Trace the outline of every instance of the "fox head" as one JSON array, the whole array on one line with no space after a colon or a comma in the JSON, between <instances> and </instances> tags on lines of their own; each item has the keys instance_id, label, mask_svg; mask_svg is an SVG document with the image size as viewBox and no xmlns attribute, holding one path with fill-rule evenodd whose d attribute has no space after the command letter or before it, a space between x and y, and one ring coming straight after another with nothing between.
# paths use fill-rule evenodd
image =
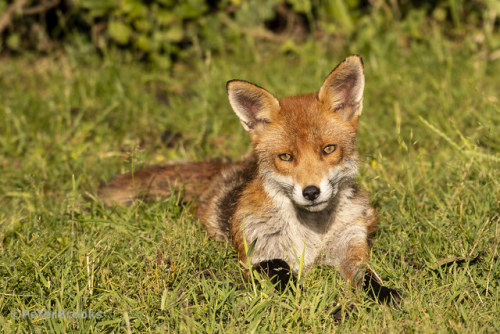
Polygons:
<instances>
[{"instance_id":1,"label":"fox head","mask_svg":"<svg viewBox=\"0 0 500 334\"><path fill-rule=\"evenodd\" d=\"M363 63L361 57L353 55L341 62L327 77L317 93L278 99L266 90L248 82L239 80L232 80L227 83L227 90L230 104L244 127L249 133L259 161L259 174L263 181L266 192L275 199L289 199L298 208L312 212L319 212L330 206L342 182L351 178L357 173L357 156L355 148L355 142L358 125L358 119L362 111L364 80Z\"/></svg>"}]
</instances>

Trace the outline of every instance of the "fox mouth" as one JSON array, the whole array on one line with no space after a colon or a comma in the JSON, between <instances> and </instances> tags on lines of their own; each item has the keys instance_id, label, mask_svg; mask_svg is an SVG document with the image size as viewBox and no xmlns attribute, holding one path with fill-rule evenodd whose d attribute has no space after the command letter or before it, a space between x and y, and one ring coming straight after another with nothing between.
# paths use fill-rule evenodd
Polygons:
<instances>
[{"instance_id":1,"label":"fox mouth","mask_svg":"<svg viewBox=\"0 0 500 334\"><path fill-rule=\"evenodd\" d=\"M313 203L305 205L302 205L303 208L309 211L321 211L325 208L328 201L320 201L322 202Z\"/></svg>"},{"instance_id":2,"label":"fox mouth","mask_svg":"<svg viewBox=\"0 0 500 334\"><path fill-rule=\"evenodd\" d=\"M313 207L325 204L326 203L328 202L326 201L321 201L323 202L311 203L313 204L303 205L306 207Z\"/></svg>"}]
</instances>

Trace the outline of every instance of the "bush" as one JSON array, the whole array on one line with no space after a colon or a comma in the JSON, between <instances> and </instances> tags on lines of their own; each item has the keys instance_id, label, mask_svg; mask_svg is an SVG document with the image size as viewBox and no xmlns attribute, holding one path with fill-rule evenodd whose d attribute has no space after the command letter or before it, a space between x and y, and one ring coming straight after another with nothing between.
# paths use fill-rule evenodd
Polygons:
<instances>
[{"instance_id":1,"label":"bush","mask_svg":"<svg viewBox=\"0 0 500 334\"><path fill-rule=\"evenodd\" d=\"M173 59L188 59L195 53L229 51L242 36L283 41L288 39L299 40L309 36L333 35L351 37L365 34L359 26L381 34L396 21L406 21L403 33L412 38L424 38L421 28L429 21L443 26L450 35L459 36L472 26L491 33L498 25L499 4L493 0L466 1L452 0L419 1L401 0L397 1L327 0L153 0L146 1L132 0L0 0L0 52L19 52L23 50L51 51L62 43L74 42L82 37L103 53L111 47L129 50L138 58L152 61L163 67L169 67Z\"/></svg>"}]
</instances>

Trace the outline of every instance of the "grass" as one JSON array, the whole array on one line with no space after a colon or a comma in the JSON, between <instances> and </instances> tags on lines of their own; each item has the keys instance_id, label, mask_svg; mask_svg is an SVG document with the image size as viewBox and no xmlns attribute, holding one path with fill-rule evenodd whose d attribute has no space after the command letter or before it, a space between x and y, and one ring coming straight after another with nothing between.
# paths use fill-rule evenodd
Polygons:
<instances>
[{"instance_id":1,"label":"grass","mask_svg":"<svg viewBox=\"0 0 500 334\"><path fill-rule=\"evenodd\" d=\"M438 332L499 332L499 303L500 263L498 258L500 177L500 105L498 95L500 88L500 61L467 38L462 45L438 35L404 46L390 33L363 45L342 43L334 48L325 43L310 41L288 50L247 40L238 52L220 55L203 54L190 66L179 64L169 73L132 61L122 54L112 52L101 59L87 50L75 47L55 55L40 57L27 55L0 60L0 257L0 327L6 332L178 332ZM254 82L281 96L316 91L329 71L349 53L363 53L367 77L364 112L359 132L358 146L362 161L360 183L369 191L379 211L379 229L374 238L371 263L389 286L402 290L405 300L398 309L371 304L363 293L352 291L333 269L319 267L302 280L303 289L280 296L266 280L245 284L233 249L209 239L193 216L192 205L178 207L179 198L172 198L160 203L135 205L129 208L106 209L94 200L98 185L115 174L148 165L175 160L237 159L249 150L249 141L226 101L224 85L228 79L239 78ZM12 318L12 311L60 310L79 312L91 310L101 313L102 319ZM349 302L357 306L357 312L340 324L333 321L335 305ZM167 145L161 138L165 131L181 134L181 139Z\"/></svg>"}]
</instances>

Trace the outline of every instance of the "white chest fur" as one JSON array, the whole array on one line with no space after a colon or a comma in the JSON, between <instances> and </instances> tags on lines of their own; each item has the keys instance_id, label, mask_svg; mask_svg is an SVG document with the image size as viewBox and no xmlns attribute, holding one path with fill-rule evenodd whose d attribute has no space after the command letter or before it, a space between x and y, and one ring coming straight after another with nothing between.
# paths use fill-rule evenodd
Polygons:
<instances>
[{"instance_id":1,"label":"white chest fur","mask_svg":"<svg viewBox=\"0 0 500 334\"><path fill-rule=\"evenodd\" d=\"M252 264L256 264L263 261L275 259L281 259L287 262L294 272L298 272L303 257L303 270L309 268L316 262L321 250L324 237L321 228L311 228L310 223L301 219L290 201L286 200L273 212L267 217L257 214L248 216L244 223L244 233L248 244L255 243L250 259Z\"/></svg>"},{"instance_id":2,"label":"white chest fur","mask_svg":"<svg viewBox=\"0 0 500 334\"><path fill-rule=\"evenodd\" d=\"M287 262L296 274L299 270L303 257L302 270L305 271L325 257L321 262L328 265L338 265L339 257L348 246L350 242L356 239L366 240L367 236L366 226L358 220L367 207L364 203L351 199L352 189L348 188L339 191L332 204L332 208L319 212L305 212L298 210L286 196L276 192L273 197L273 209L265 212L258 212L248 215L243 223L244 235L249 245L255 242L254 248L250 256L250 262L254 265L266 260L281 259Z\"/></svg>"}]
</instances>

